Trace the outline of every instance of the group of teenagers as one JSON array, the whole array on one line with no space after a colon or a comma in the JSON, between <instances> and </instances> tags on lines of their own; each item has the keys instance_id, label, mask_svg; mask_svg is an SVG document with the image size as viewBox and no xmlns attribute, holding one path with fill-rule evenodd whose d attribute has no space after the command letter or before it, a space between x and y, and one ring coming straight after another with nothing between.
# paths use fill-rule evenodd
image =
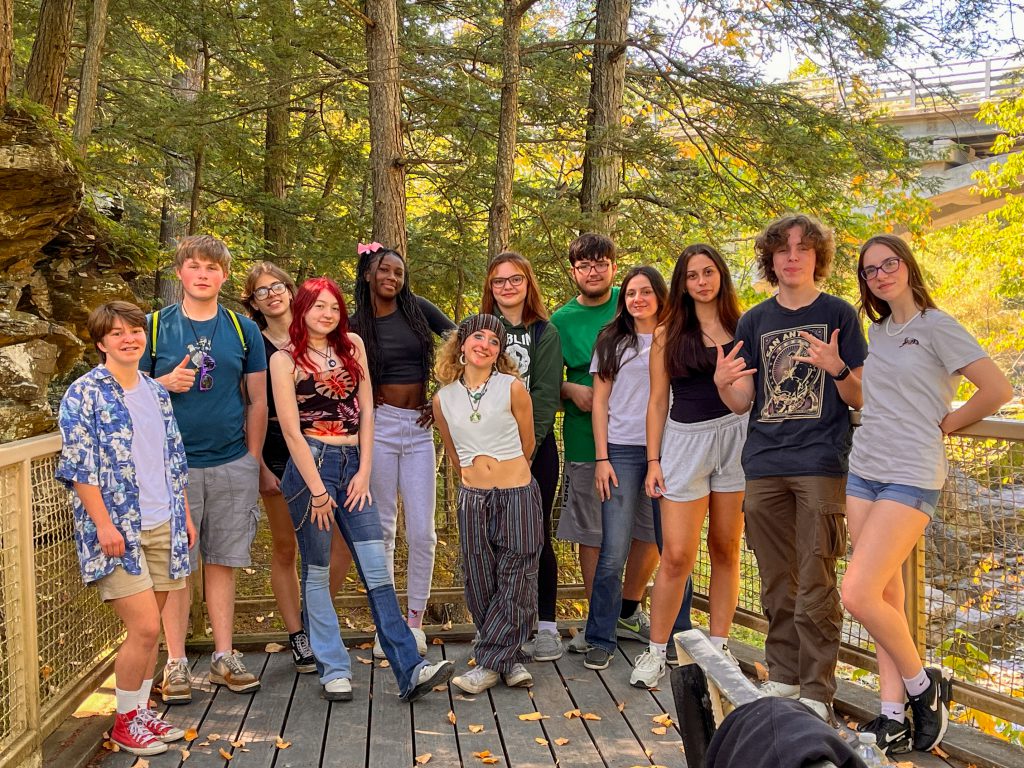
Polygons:
<instances>
[{"instance_id":1,"label":"group of teenagers","mask_svg":"<svg viewBox=\"0 0 1024 768\"><path fill-rule=\"evenodd\" d=\"M758 266L777 293L742 314L726 261L712 245L692 244L678 258L669 285L653 266L634 266L617 285L616 245L602 234L581 234L567 252L578 295L549 316L529 260L509 250L488 264L480 311L457 324L411 289L403 255L378 243L360 244L351 316L339 285L323 276L299 285L276 264L258 262L244 278L245 318L217 302L230 270L230 253L214 236L187 236L177 247L174 264L184 292L181 302L146 315L129 302L110 302L91 312L87 327L102 362L67 389L58 416L64 444L56 475L74 490L75 535L82 573L125 623L126 637L115 662L117 713L111 739L130 752L156 755L184 733L155 714L151 702L160 629L168 650L159 693L166 704L191 701L191 673L184 649L191 590L184 588L200 557L214 646L208 679L242 694L261 686L232 644L236 568L249 566L261 495L273 539L271 582L298 672L317 672L326 700L352 699L351 668L332 599L353 562L365 587L376 631L372 655L389 660L402 699L412 701L449 681L471 695L497 685L532 686L529 663L559 659L567 647L590 669L607 669L621 637L648 643L631 670L631 684L653 689L666 673L672 632L689 628L690 579L706 520L711 642L725 654L739 591L741 535L756 554L766 618L767 695L796 698L829 722L844 605L875 639L880 675L880 715L865 725L889 754L932 748L945 734L951 689L940 668L924 667L905 620L902 564L932 517L947 473L943 436L993 413L1013 395L1007 380L968 332L933 303L914 255L901 238L879 234L862 245L857 267L861 312L869 322L867 345L857 309L820 289L835 254L833 233L810 215L788 214L770 223L754 241ZM473 666L457 676L450 661L427 662L423 621L434 569L436 465L433 425L460 480L457 510L466 603L477 630ZM564 502L555 537L575 543L590 609L585 628L564 645L556 621L558 565L552 543L551 511L561 475L553 423L563 406ZM401 612L393 581L399 497L408 545L406 614ZM835 562L847 552L847 525L854 545L839 598ZM969 400L951 409L961 375L977 386ZM640 605L656 569L649 615ZM861 427L851 429L850 408L862 410Z\"/></svg>"}]
</instances>

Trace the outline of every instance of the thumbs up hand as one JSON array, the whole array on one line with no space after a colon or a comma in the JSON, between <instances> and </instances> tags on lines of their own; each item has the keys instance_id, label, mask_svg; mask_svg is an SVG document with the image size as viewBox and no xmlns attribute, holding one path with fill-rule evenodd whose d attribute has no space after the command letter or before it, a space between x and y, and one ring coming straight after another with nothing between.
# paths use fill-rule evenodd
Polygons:
<instances>
[{"instance_id":1,"label":"thumbs up hand","mask_svg":"<svg viewBox=\"0 0 1024 768\"><path fill-rule=\"evenodd\" d=\"M158 382L171 392L178 393L183 393L189 391L193 386L196 376L197 371L193 368L188 368L190 360L189 355L186 354L178 365L169 373L156 379Z\"/></svg>"}]
</instances>

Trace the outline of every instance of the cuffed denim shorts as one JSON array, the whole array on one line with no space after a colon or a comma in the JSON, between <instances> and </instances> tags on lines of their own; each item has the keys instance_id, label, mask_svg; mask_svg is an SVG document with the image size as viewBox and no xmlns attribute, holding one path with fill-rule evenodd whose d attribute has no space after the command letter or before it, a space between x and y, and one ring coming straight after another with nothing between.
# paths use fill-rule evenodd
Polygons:
<instances>
[{"instance_id":1,"label":"cuffed denim shorts","mask_svg":"<svg viewBox=\"0 0 1024 768\"><path fill-rule=\"evenodd\" d=\"M924 513L930 518L934 517L936 505L941 493L941 489L926 489L910 485L894 483L889 483L864 479L850 471L848 475L846 491L847 495L871 501L884 500L891 500L920 511Z\"/></svg>"}]
</instances>

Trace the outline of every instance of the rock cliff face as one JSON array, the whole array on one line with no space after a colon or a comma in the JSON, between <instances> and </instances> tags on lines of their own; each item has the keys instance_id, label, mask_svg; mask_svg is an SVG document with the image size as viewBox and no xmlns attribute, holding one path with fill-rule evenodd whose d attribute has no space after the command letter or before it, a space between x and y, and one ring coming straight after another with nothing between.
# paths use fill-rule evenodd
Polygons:
<instances>
[{"instance_id":1,"label":"rock cliff face","mask_svg":"<svg viewBox=\"0 0 1024 768\"><path fill-rule=\"evenodd\" d=\"M73 150L53 125L11 106L0 119L0 443L44 433L54 428L54 414L46 396L52 379L67 374L88 349L85 320L92 308L115 297L137 301L127 282L136 274L130 261L118 255L116 245L97 222L96 215L82 208L84 185L71 157Z\"/></svg>"}]
</instances>

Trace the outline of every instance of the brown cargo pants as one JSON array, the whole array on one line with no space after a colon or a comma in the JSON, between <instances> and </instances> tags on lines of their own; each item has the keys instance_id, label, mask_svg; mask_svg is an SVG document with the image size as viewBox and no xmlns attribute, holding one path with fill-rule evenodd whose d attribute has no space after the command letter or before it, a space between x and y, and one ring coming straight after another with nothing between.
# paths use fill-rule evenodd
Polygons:
<instances>
[{"instance_id":1,"label":"brown cargo pants","mask_svg":"<svg viewBox=\"0 0 1024 768\"><path fill-rule=\"evenodd\" d=\"M836 559L846 553L845 477L811 476L784 476L747 480L744 504L747 543L755 553L760 574L762 608L769 621L765 650L770 680L801 686L801 696L830 704L836 691L835 671L842 626L842 611L836 577Z\"/></svg>"}]
</instances>

